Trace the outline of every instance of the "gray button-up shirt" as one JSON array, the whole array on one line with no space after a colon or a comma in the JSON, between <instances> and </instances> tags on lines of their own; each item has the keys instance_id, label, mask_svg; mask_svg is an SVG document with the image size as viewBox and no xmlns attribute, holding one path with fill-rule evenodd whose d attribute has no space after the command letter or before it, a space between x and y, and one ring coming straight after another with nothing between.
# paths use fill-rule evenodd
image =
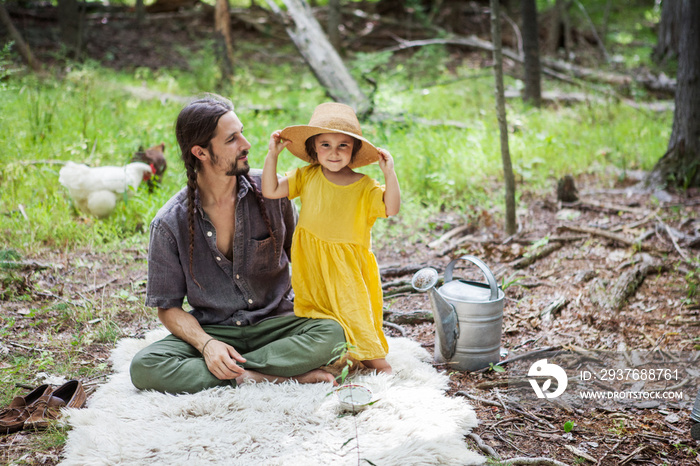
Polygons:
<instances>
[{"instance_id":1,"label":"gray button-up shirt","mask_svg":"<svg viewBox=\"0 0 700 466\"><path fill-rule=\"evenodd\" d=\"M189 270L189 233L187 215L187 187L182 190L168 201L157 213L150 226L150 241L148 257L148 275L146 305L163 308L182 307L185 296L192 309L191 313L200 324L251 325L270 317L293 314L293 293L291 289L289 266L290 249L296 217L294 205L286 198L275 200L265 199L265 205L276 240L276 250L262 217L251 185L245 178L239 176L238 197L235 214L235 233L233 241L233 263L217 249L215 228L202 208L197 195L196 202L194 237L193 272L202 289L194 282ZM260 187L260 170L250 170L251 179Z\"/></svg>"}]
</instances>

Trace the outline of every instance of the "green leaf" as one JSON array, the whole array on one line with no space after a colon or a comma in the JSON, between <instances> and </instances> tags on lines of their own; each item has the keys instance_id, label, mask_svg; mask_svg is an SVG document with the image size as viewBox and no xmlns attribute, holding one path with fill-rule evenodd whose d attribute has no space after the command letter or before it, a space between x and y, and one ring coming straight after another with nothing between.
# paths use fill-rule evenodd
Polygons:
<instances>
[{"instance_id":1,"label":"green leaf","mask_svg":"<svg viewBox=\"0 0 700 466\"><path fill-rule=\"evenodd\" d=\"M492 364L494 363L489 363L489 366L492 371L497 372L504 372L506 371L504 367L497 365Z\"/></svg>"},{"instance_id":2,"label":"green leaf","mask_svg":"<svg viewBox=\"0 0 700 466\"><path fill-rule=\"evenodd\" d=\"M345 441L341 447L342 448L344 447L353 440L354 440L354 436L353 438L349 438L349 439Z\"/></svg>"},{"instance_id":3,"label":"green leaf","mask_svg":"<svg viewBox=\"0 0 700 466\"><path fill-rule=\"evenodd\" d=\"M339 377L340 379L340 384L342 385L345 381L348 375L349 371L349 366L344 366Z\"/></svg>"},{"instance_id":4,"label":"green leaf","mask_svg":"<svg viewBox=\"0 0 700 466\"><path fill-rule=\"evenodd\" d=\"M570 421L568 421L564 423L564 430L567 434L568 433L572 431L574 426L574 422Z\"/></svg>"}]
</instances>

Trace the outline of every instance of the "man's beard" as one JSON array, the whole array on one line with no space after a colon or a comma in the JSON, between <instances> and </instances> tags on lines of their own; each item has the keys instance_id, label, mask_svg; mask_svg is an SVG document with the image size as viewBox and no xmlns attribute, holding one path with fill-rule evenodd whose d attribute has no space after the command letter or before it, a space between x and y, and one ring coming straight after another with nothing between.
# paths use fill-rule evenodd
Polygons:
<instances>
[{"instance_id":1,"label":"man's beard","mask_svg":"<svg viewBox=\"0 0 700 466\"><path fill-rule=\"evenodd\" d=\"M239 167L238 164L238 159L232 163L230 168L226 173L227 176L234 176L245 175L249 172L250 168L248 161L246 159L243 163L243 166Z\"/></svg>"},{"instance_id":2,"label":"man's beard","mask_svg":"<svg viewBox=\"0 0 700 466\"><path fill-rule=\"evenodd\" d=\"M231 163L229 168L226 173L227 176L234 176L245 175L249 172L250 168L249 164L247 160L244 161L242 167L239 167L238 160L238 156L235 161ZM214 152L212 148L209 148L211 160L213 164L217 164L219 158ZM247 157L249 151L245 151L241 153L241 157Z\"/></svg>"}]
</instances>

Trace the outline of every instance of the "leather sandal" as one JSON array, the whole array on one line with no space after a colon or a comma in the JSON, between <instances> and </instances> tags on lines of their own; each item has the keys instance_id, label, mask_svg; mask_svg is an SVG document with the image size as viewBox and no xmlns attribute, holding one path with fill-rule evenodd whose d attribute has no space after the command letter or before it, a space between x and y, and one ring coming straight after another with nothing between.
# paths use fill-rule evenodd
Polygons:
<instances>
[{"instance_id":1,"label":"leather sandal","mask_svg":"<svg viewBox=\"0 0 700 466\"><path fill-rule=\"evenodd\" d=\"M24 422L24 429L44 429L49 425L49 421L57 419L61 415L60 411L62 407L75 408L82 408L86 402L86 395L81 382L77 380L70 380L53 391L43 395L29 407L30 414L29 418Z\"/></svg>"},{"instance_id":2,"label":"leather sandal","mask_svg":"<svg viewBox=\"0 0 700 466\"><path fill-rule=\"evenodd\" d=\"M52 391L47 383L36 388L24 396L18 396L14 398L7 408L0 411L0 435L4 435L21 430L24 426L25 422L30 416L30 412L29 407L38 400L42 396Z\"/></svg>"}]
</instances>

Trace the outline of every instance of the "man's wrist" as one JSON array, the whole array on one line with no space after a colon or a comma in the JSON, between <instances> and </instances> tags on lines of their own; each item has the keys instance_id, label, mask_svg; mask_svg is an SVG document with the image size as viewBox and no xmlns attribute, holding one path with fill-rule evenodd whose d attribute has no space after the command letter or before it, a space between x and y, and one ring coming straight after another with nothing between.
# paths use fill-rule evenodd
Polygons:
<instances>
[{"instance_id":1,"label":"man's wrist","mask_svg":"<svg viewBox=\"0 0 700 466\"><path fill-rule=\"evenodd\" d=\"M204 355L204 351L207 345L213 340L216 338L212 337L211 338L207 340L200 351L202 355Z\"/></svg>"}]
</instances>

